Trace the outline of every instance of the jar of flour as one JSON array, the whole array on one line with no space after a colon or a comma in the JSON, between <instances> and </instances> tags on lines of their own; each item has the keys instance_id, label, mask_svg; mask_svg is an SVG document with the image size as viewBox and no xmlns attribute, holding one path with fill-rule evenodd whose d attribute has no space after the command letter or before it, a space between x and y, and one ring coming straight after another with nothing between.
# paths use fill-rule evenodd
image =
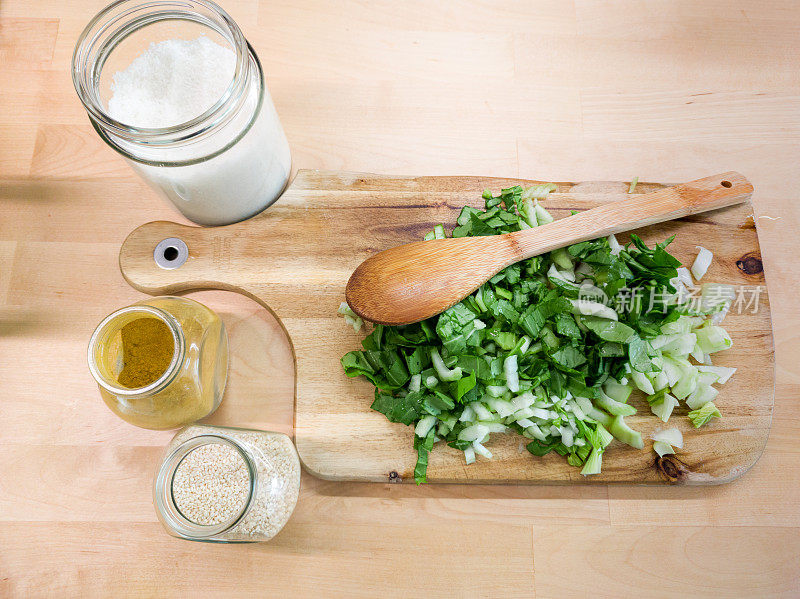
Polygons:
<instances>
[{"instance_id":1,"label":"jar of flour","mask_svg":"<svg viewBox=\"0 0 800 599\"><path fill-rule=\"evenodd\" d=\"M108 6L89 23L78 41L73 57L72 70L74 85L98 134L127 160L152 187L172 201L187 218L201 225L223 225L246 219L265 209L279 197L286 185L292 168L288 143L269 94L259 60L234 21L225 11L209 0L148 1L123 0Z\"/></svg>"}]
</instances>

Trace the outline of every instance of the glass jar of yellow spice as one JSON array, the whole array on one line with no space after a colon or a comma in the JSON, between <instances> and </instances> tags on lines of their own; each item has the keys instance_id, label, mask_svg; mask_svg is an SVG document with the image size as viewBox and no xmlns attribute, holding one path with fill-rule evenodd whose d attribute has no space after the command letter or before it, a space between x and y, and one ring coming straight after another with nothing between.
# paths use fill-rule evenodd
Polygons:
<instances>
[{"instance_id":1,"label":"glass jar of yellow spice","mask_svg":"<svg viewBox=\"0 0 800 599\"><path fill-rule=\"evenodd\" d=\"M226 382L228 351L225 327L218 315L204 305L186 298L165 296L148 299L110 314L98 325L91 338L88 350L89 368L99 387L103 400L112 411L131 424L148 429L173 429L201 419L214 411L220 403Z\"/></svg>"}]
</instances>

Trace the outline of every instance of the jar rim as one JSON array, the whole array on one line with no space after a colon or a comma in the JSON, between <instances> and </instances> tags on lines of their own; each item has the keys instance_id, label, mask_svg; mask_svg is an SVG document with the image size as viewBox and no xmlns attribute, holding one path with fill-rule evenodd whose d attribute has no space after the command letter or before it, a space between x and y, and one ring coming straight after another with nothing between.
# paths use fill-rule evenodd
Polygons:
<instances>
[{"instance_id":1,"label":"jar rim","mask_svg":"<svg viewBox=\"0 0 800 599\"><path fill-rule=\"evenodd\" d=\"M265 85L263 71L259 60L249 43L248 48L259 78L260 83L258 101L252 116L246 126L228 143L219 149L203 156L188 159L171 161L163 160L148 160L128 151L114 140L106 129L94 119L90 117L90 122L102 140L114 150L127 159L145 165L163 167L179 167L193 165L208 161L224 153L235 145L251 130L263 107L264 99L264 89ZM189 141L189 138L175 142ZM139 143L148 143L144 141ZM208 132L204 131L200 134Z\"/></svg>"},{"instance_id":2,"label":"jar rim","mask_svg":"<svg viewBox=\"0 0 800 599\"><path fill-rule=\"evenodd\" d=\"M253 460L246 449L234 439L222 435L209 433L195 436L182 442L164 458L155 477L153 490L158 516L171 528L180 535L194 539L207 540L232 528L238 524L252 507L258 474ZM214 525L202 525L189 520L180 510L175 501L173 490L174 477L184 458L200 447L212 444L221 444L233 448L242 458L248 470L249 484L247 497L235 514L224 522Z\"/></svg>"},{"instance_id":3,"label":"jar rim","mask_svg":"<svg viewBox=\"0 0 800 599\"><path fill-rule=\"evenodd\" d=\"M89 341L87 355L90 372L98 384L111 393L118 396L146 396L159 392L172 382L179 370L185 354L185 340L181 326L175 317L168 312L157 307L144 305L131 305L115 311L102 320L95 329ZM166 324L172 335L174 343L173 354L169 365L159 378L144 387L134 388L123 387L105 375L98 366L96 357L98 348L107 330L119 319L135 313L141 313L158 319Z\"/></svg>"},{"instance_id":4,"label":"jar rim","mask_svg":"<svg viewBox=\"0 0 800 599\"><path fill-rule=\"evenodd\" d=\"M110 135L133 143L167 145L189 141L223 125L231 119L245 99L250 66L249 62L251 50L239 27L227 12L211 0L117 0L104 8L89 22L79 37L72 56L72 77L75 88L93 124L105 141L120 152L118 144L111 142ZM231 83L217 102L201 114L188 121L165 127L139 127L124 123L112 117L103 105L98 94L99 78L106 60L115 47L130 35L142 28L169 19L193 21L217 32L229 42L236 54L236 66ZM235 141L241 138L254 120L255 114L250 124Z\"/></svg>"}]
</instances>

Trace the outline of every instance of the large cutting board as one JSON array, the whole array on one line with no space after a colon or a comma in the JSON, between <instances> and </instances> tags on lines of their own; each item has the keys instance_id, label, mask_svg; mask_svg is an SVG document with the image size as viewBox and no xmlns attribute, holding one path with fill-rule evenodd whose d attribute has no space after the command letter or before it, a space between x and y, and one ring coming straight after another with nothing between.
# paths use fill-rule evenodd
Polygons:
<instances>
[{"instance_id":1,"label":"large cutting board","mask_svg":"<svg viewBox=\"0 0 800 599\"><path fill-rule=\"evenodd\" d=\"M295 441L304 467L315 476L336 480L413 481L412 428L388 422L383 415L370 410L374 389L365 381L345 378L338 359L346 352L360 347L360 338L336 313L351 271L369 255L392 246L417 240L439 222L451 229L462 204L482 207L481 191L533 182L477 177L403 177L301 170L279 201L263 213L247 221L220 228L188 227L168 222L149 223L132 232L120 251L121 272L133 287L151 294L177 293L191 289L218 288L244 293L274 312L291 339L296 362ZM677 459L657 460L648 441L641 452L615 442L604 455L602 475L588 479L597 482L712 484L734 480L757 461L768 438L773 404L774 377L771 321L759 247L750 204L641 229L640 235L650 243L678 234L670 249L686 264L692 264L698 243L714 251L715 259L704 281L747 286L750 301L753 287L762 286L757 312L732 310L725 323L734 341L734 348L716 356L715 363L740 369L724 388L716 402L725 417L695 431L685 416L687 408L676 409L669 425L682 429L686 444ZM520 482L543 483L583 481L581 474L556 454L537 459L522 450L521 436L496 434L487 445L496 457L467 466L461 452L438 445L431 455L427 478L432 482ZM560 183L558 192L550 195L545 206L558 218L625 197L629 184L620 182ZM186 242L190 258L180 267L169 271L159 267L153 258L157 243L173 236ZM646 437L664 425L652 415L642 397L631 399L640 412L627 420ZM639 183L635 193L651 191L662 185Z\"/></svg>"}]
</instances>

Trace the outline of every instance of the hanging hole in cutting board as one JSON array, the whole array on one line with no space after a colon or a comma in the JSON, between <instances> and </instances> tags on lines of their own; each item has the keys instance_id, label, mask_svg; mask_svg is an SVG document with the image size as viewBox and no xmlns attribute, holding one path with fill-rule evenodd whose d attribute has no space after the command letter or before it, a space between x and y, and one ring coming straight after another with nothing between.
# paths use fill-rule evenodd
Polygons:
<instances>
[{"instance_id":1,"label":"hanging hole in cutting board","mask_svg":"<svg viewBox=\"0 0 800 599\"><path fill-rule=\"evenodd\" d=\"M153 254L155 262L160 268L169 270L176 269L183 265L188 258L188 246L184 241L178 238L168 238L159 242L156 246Z\"/></svg>"},{"instance_id":2,"label":"hanging hole in cutting board","mask_svg":"<svg viewBox=\"0 0 800 599\"><path fill-rule=\"evenodd\" d=\"M723 181L722 180L721 185L726 188L730 188L732 187L732 183L729 181Z\"/></svg>"}]
</instances>

